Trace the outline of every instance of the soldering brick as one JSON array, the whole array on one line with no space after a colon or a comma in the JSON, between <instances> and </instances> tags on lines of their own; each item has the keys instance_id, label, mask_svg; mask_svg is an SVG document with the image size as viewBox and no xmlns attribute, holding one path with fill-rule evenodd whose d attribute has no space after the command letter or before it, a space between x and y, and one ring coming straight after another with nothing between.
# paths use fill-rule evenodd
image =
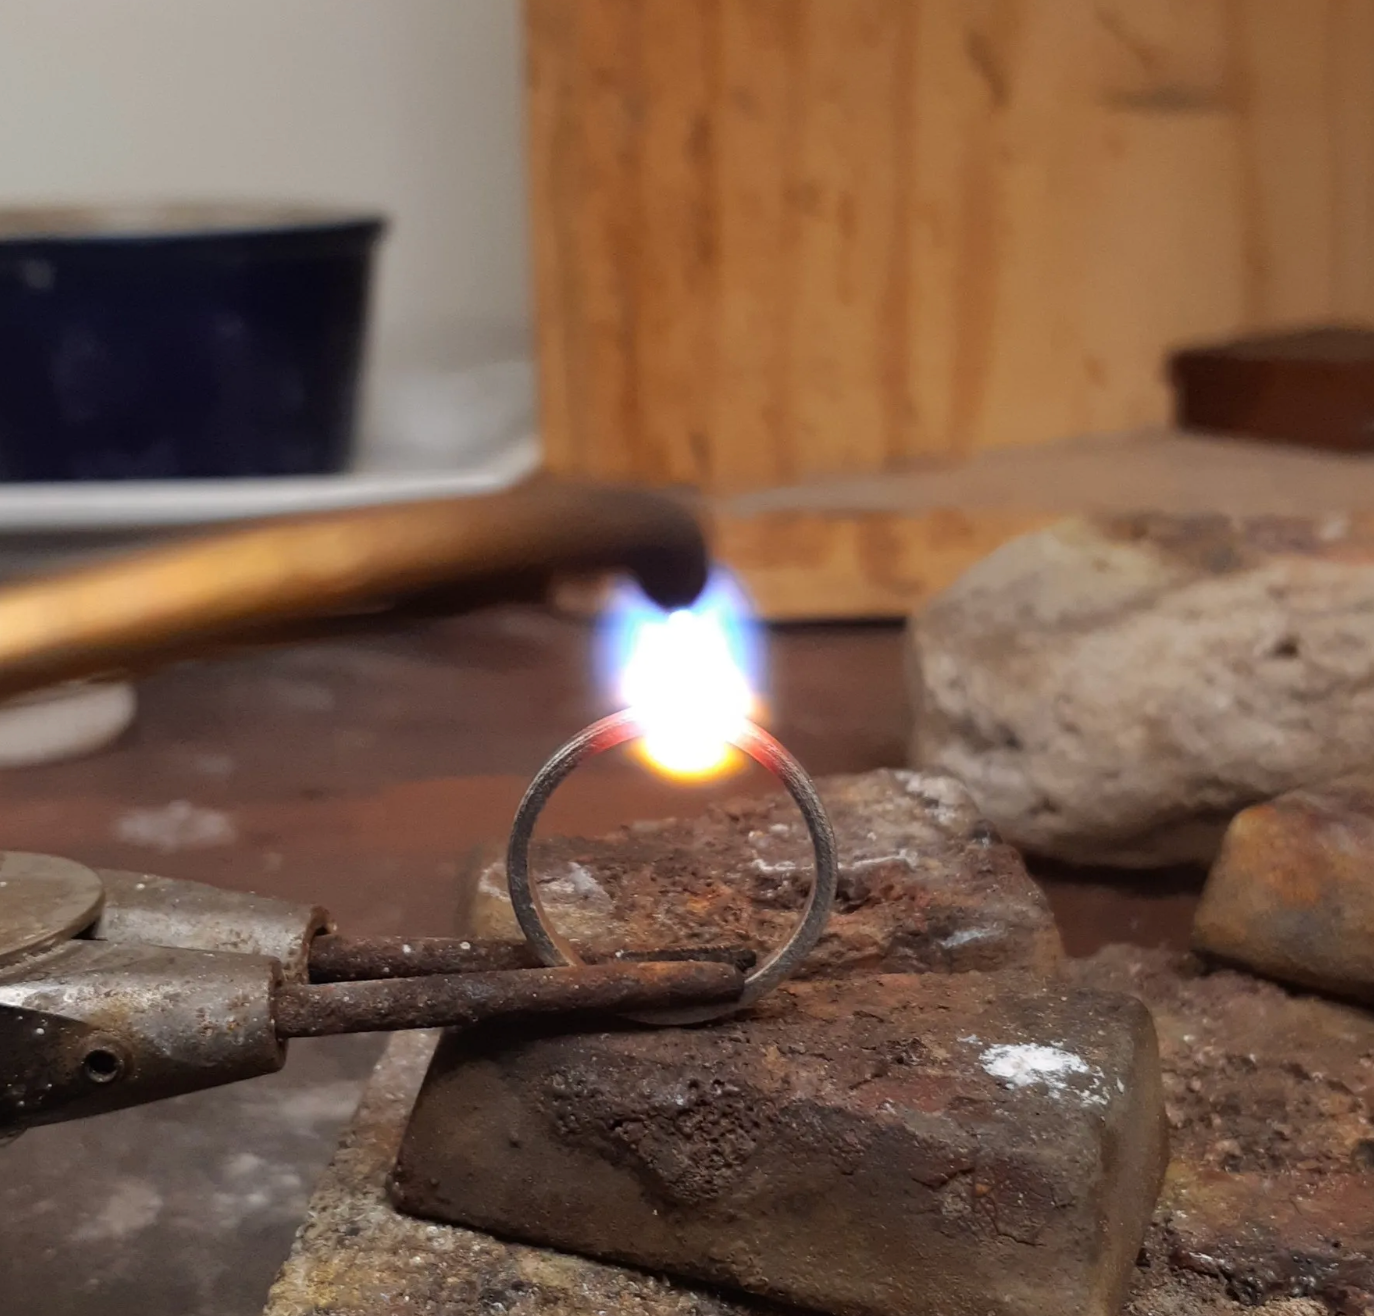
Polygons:
<instances>
[{"instance_id":1,"label":"soldering brick","mask_svg":"<svg viewBox=\"0 0 1374 1316\"><path fill-rule=\"evenodd\" d=\"M1018 969L1045 975L1060 967L1061 947L1050 908L1015 850L1002 842L960 783L946 777L903 770L824 778L817 784L835 830L839 863L838 895L828 929L800 972L803 977L855 972L974 971ZM783 942L799 916L813 874L810 841L796 806L784 793L714 805L700 819L633 824L599 840L555 838L534 843L530 866L553 923L586 950L607 954L623 948L740 943L764 952ZM491 851L478 859L472 881L473 903L462 930L477 936L516 937L519 933L506 892L503 856Z\"/></svg>"},{"instance_id":2,"label":"soldering brick","mask_svg":"<svg viewBox=\"0 0 1374 1316\"><path fill-rule=\"evenodd\" d=\"M1366 773L1291 792L1241 812L1231 822L1205 888L1195 920L1193 941L1200 950L1244 965L1264 975L1342 995L1374 1000L1374 830L1374 774Z\"/></svg>"},{"instance_id":3,"label":"soldering brick","mask_svg":"<svg viewBox=\"0 0 1374 1316\"><path fill-rule=\"evenodd\" d=\"M697 1030L624 1029L575 1033L487 1028L446 1035L417 1102L393 1177L393 1196L407 1212L846 1316L1079 1313L1106 1316L1120 1308L1167 1159L1158 1055L1149 1012L1130 997L1075 991L1035 992L1024 974L872 975L788 985L737 1021Z\"/></svg>"}]
</instances>

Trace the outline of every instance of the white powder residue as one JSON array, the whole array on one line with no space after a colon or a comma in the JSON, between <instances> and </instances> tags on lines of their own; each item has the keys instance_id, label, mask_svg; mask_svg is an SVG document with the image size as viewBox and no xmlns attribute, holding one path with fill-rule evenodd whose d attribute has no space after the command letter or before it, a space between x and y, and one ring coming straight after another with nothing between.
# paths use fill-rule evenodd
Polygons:
<instances>
[{"instance_id":1,"label":"white powder residue","mask_svg":"<svg viewBox=\"0 0 1374 1316\"><path fill-rule=\"evenodd\" d=\"M96 1215L76 1226L71 1235L73 1240L81 1242L101 1242L125 1240L155 1224L162 1213L164 1202L162 1195L153 1184L140 1179L125 1178L117 1181L103 1201Z\"/></svg>"},{"instance_id":2,"label":"white powder residue","mask_svg":"<svg viewBox=\"0 0 1374 1316\"><path fill-rule=\"evenodd\" d=\"M233 775L237 766L235 759L229 754L214 752L206 752L195 754L190 762L195 772L208 777L223 779Z\"/></svg>"},{"instance_id":3,"label":"white powder residue","mask_svg":"<svg viewBox=\"0 0 1374 1316\"><path fill-rule=\"evenodd\" d=\"M185 800L177 800L159 808L129 810L116 820L114 834L120 841L170 854L185 850L204 849L233 844L239 837L232 817L220 811L198 807Z\"/></svg>"},{"instance_id":4,"label":"white powder residue","mask_svg":"<svg viewBox=\"0 0 1374 1316\"><path fill-rule=\"evenodd\" d=\"M989 939L998 936L998 928L975 927L960 930L942 939L939 944L946 948L952 948Z\"/></svg>"},{"instance_id":5,"label":"white powder residue","mask_svg":"<svg viewBox=\"0 0 1374 1316\"><path fill-rule=\"evenodd\" d=\"M955 821L961 810L967 809L970 799L967 789L954 778L899 769L894 775L907 793L915 797L931 811L937 824L948 825Z\"/></svg>"},{"instance_id":6,"label":"white powder residue","mask_svg":"<svg viewBox=\"0 0 1374 1316\"><path fill-rule=\"evenodd\" d=\"M1102 1073L1077 1054L1055 1045L1029 1043L992 1045L983 1051L980 1058L985 1072L1014 1088L1042 1085L1050 1095L1060 1097L1075 1097L1085 1104L1101 1105L1106 1103L1106 1097L1100 1089L1103 1079ZM1067 1080L1072 1077L1083 1077L1090 1080L1090 1087L1071 1085Z\"/></svg>"},{"instance_id":7,"label":"white powder residue","mask_svg":"<svg viewBox=\"0 0 1374 1316\"><path fill-rule=\"evenodd\" d=\"M614 904L610 895L592 873L582 864L570 861L558 876L540 880L540 889L543 896L556 902L576 901L602 912L610 912ZM486 866L479 875L478 890L484 895L504 901L509 901L504 864L499 862Z\"/></svg>"},{"instance_id":8,"label":"white powder residue","mask_svg":"<svg viewBox=\"0 0 1374 1316\"><path fill-rule=\"evenodd\" d=\"M209 1218L222 1229L240 1229L250 1222L266 1222L284 1218L293 1218L307 1207L308 1196L301 1173L289 1166L275 1163L249 1152L241 1152L232 1155L222 1162L216 1181L218 1187L201 1204Z\"/></svg>"},{"instance_id":9,"label":"white powder residue","mask_svg":"<svg viewBox=\"0 0 1374 1316\"><path fill-rule=\"evenodd\" d=\"M504 864L497 862L489 865L482 869L477 885L479 893L490 897L508 901L508 892L505 879Z\"/></svg>"},{"instance_id":10,"label":"white powder residue","mask_svg":"<svg viewBox=\"0 0 1374 1316\"><path fill-rule=\"evenodd\" d=\"M599 910L610 911L613 903L608 893L586 867L576 862L569 862L563 875L547 883L544 887L544 893L560 898L576 900Z\"/></svg>"},{"instance_id":11,"label":"white powder residue","mask_svg":"<svg viewBox=\"0 0 1374 1316\"><path fill-rule=\"evenodd\" d=\"M842 862L842 867L846 872L857 873L871 869L901 864L913 869L920 863L919 856L913 851L904 848L889 854L847 860ZM772 862L755 856L750 862L753 869L761 875L768 876L808 873L812 870L812 864L787 861Z\"/></svg>"}]
</instances>

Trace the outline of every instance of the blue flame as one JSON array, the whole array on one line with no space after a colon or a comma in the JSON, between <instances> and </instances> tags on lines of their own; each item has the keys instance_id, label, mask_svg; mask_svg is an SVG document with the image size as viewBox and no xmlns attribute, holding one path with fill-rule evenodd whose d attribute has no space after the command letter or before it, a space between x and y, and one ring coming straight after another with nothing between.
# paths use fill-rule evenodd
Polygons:
<instances>
[{"instance_id":1,"label":"blue flame","mask_svg":"<svg viewBox=\"0 0 1374 1316\"><path fill-rule=\"evenodd\" d=\"M725 568L714 567L708 579L708 584L688 612L718 624L731 656L757 698L763 701L765 660L763 631L756 621L753 607L741 586ZM636 643L646 625L663 623L671 614L653 603L632 579L619 582L600 621L596 649L599 681L617 708L625 706L621 683Z\"/></svg>"}]
</instances>

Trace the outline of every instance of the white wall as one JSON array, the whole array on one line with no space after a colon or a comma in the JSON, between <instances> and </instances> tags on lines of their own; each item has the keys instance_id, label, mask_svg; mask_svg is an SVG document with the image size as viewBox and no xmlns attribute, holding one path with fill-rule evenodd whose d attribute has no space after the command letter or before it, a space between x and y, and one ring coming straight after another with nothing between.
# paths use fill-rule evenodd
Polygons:
<instances>
[{"instance_id":1,"label":"white wall","mask_svg":"<svg viewBox=\"0 0 1374 1316\"><path fill-rule=\"evenodd\" d=\"M374 345L381 360L468 361L525 350L529 314L523 177L519 0L0 0L0 202L236 198L333 202L378 209L392 216L375 303Z\"/></svg>"}]
</instances>

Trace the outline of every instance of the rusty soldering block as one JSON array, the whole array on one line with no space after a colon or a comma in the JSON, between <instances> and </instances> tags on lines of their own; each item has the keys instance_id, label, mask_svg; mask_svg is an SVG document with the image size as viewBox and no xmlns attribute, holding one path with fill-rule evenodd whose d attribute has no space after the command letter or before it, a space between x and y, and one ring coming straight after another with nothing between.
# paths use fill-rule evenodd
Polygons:
<instances>
[{"instance_id":1,"label":"rusty soldering block","mask_svg":"<svg viewBox=\"0 0 1374 1316\"><path fill-rule=\"evenodd\" d=\"M393 1178L394 1199L407 1212L846 1316L996 1311L1003 1316L1037 1316L1051 1310L1106 1316L1119 1310L1158 1190L1166 1155L1158 1056L1149 1012L1132 998L1085 992L1038 993L1024 974L904 974L787 984L748 1015L707 1029L556 1033L481 1027L445 1037L415 1107Z\"/></svg>"},{"instance_id":2,"label":"rusty soldering block","mask_svg":"<svg viewBox=\"0 0 1374 1316\"><path fill-rule=\"evenodd\" d=\"M1369 878L1374 859L1374 774L1356 774L1322 786L1296 790L1241 812L1232 820L1210 875L1195 919L1194 943L1201 950L1244 965L1264 975L1342 995L1374 1000L1374 885Z\"/></svg>"},{"instance_id":3,"label":"rusty soldering block","mask_svg":"<svg viewBox=\"0 0 1374 1316\"><path fill-rule=\"evenodd\" d=\"M394 1034L366 1086L357 1111L331 1163L315 1187L307 1219L270 1294L263 1316L372 1316L403 1312L408 1316L456 1316L460 1313L513 1316L796 1316L758 1303L644 1273L538 1248L508 1243L479 1232L434 1224L397 1213L387 1201L385 1184L396 1155L407 1119L434 1048L433 1035L415 1032Z\"/></svg>"},{"instance_id":4,"label":"rusty soldering block","mask_svg":"<svg viewBox=\"0 0 1374 1316\"><path fill-rule=\"evenodd\" d=\"M823 779L817 784L834 828L839 859L839 891L829 925L798 976L823 976L835 973L1022 969L1045 975L1058 969L1061 953L1052 913L1015 850L1002 843L963 787L952 779L899 770ZM808 889L812 862L809 838L795 805L783 794L717 805L696 820L636 824L596 840L552 838L532 846L532 864L549 917L591 957L626 947L735 942L763 952L781 943L794 925ZM508 939L520 936L506 891L503 857L492 851L478 858L467 925L476 936Z\"/></svg>"}]
</instances>

